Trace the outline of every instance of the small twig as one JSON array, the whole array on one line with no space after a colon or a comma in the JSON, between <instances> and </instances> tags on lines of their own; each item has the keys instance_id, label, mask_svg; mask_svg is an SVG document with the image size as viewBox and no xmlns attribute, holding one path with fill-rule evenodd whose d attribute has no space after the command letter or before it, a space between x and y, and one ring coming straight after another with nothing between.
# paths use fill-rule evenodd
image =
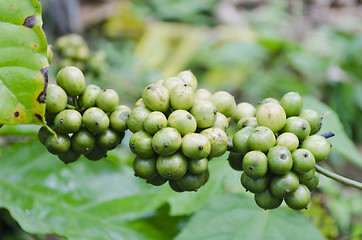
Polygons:
<instances>
[{"instance_id":1,"label":"small twig","mask_svg":"<svg viewBox=\"0 0 362 240\"><path fill-rule=\"evenodd\" d=\"M316 171L325 176L339 182L348 186L353 187L357 189L362 190L362 183L348 178L344 177L333 172L327 170L316 164L315 167Z\"/></svg>"}]
</instances>

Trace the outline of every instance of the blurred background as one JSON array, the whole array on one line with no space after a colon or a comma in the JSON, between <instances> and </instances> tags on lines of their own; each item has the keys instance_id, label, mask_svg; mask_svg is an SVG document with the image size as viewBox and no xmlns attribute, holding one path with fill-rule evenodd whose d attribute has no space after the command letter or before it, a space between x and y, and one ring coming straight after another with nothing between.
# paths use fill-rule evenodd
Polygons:
<instances>
[{"instance_id":1,"label":"blurred background","mask_svg":"<svg viewBox=\"0 0 362 240\"><path fill-rule=\"evenodd\" d=\"M176 75L180 71L191 69L198 79L200 88L205 88L211 91L225 90L233 94L238 102L246 101L255 105L264 98L269 97L279 98L288 91L296 91L306 96L313 96L330 106L338 115L348 136L352 139L356 146L362 151L362 0L305 0L301 1L285 0L274 1L260 0L200 0L196 1L176 0L42 0L44 28L49 43L52 47L54 56L50 74L52 80L62 65L76 65L85 72L88 83L92 82L104 88L113 88L120 94L120 102L131 107L147 84ZM362 216L352 211L360 202L355 196L362 196L358 192L338 186L325 184L324 190L313 195L314 208L305 213L328 239L362 239ZM331 167L338 172L362 182L362 170L345 160L343 156L333 152L329 158ZM12 226L18 228L7 217L4 216L0 226ZM332 204L325 206L326 198L333 198Z\"/></svg>"}]
</instances>

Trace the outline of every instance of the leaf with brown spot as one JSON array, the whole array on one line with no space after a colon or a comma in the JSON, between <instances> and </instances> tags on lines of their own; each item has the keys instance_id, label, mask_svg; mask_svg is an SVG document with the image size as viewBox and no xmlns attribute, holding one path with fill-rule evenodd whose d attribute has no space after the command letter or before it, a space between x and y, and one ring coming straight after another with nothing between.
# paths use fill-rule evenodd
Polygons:
<instances>
[{"instance_id":1,"label":"leaf with brown spot","mask_svg":"<svg viewBox=\"0 0 362 240\"><path fill-rule=\"evenodd\" d=\"M49 65L47 58L47 42L42 27L41 9L40 4L37 0L9 0L7 1L0 1L0 80L0 124L38 124L42 125L45 111L45 92L47 80L47 69Z\"/></svg>"}]
</instances>

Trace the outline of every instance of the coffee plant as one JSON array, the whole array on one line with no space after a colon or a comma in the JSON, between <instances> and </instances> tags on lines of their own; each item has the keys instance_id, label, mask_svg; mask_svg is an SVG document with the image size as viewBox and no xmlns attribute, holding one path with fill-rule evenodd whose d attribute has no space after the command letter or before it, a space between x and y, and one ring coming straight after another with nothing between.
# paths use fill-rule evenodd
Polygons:
<instances>
[{"instance_id":1,"label":"coffee plant","mask_svg":"<svg viewBox=\"0 0 362 240\"><path fill-rule=\"evenodd\" d=\"M219 157L227 154L228 165L237 172L242 187L253 195L257 206L265 210L278 208L284 202L290 209L297 210L308 209L312 192L318 187L320 174L355 188L362 190L362 184L338 175L319 166L319 163L327 159L331 150L329 139L335 135L332 131L320 134L323 119L328 115L309 108L305 108L302 96L297 92L286 92L281 99L265 98L255 106L247 102L237 103L232 95L225 91L211 92L198 86L197 78L190 69L145 86L139 99L132 107L121 104L116 89L104 89L94 84L88 84L82 70L91 52L83 38L74 34L59 38L55 45L64 57L63 65L56 75L56 83L48 83L48 66L53 56L41 28L40 5L37 0L25 1L0 1L0 28L3 34L0 38L2 61L0 58L0 109L0 128L4 125L28 124L39 125L38 138L50 154L57 156L63 164L73 165L84 157L96 164L107 158L108 154L123 142L128 131L132 133L126 144L134 155L131 163L134 176L162 191L164 185L181 196L187 192L195 192L195 198L207 184L220 184L221 178L212 179L219 169L209 167L215 162L221 161ZM137 227L127 222L125 229L118 229L117 234L107 233L107 237L91 236L96 239L137 239L158 238L152 235L145 237L137 231ZM151 209L145 205L160 206L157 198L141 200L138 218ZM178 239L190 239L193 228L190 221L189 232L180 234ZM212 202L207 206L220 213L224 211L223 207ZM233 206L236 196L217 200ZM192 221L197 222L205 218L202 208ZM252 208L250 202L245 199L239 203ZM277 211L271 218L281 222ZM77 234L68 233L74 239L81 239ZM230 218L238 220L242 219L234 213ZM62 232L52 229L57 235ZM13 35L23 36L14 39ZM22 85L30 87L25 90ZM28 228L35 232L40 230Z\"/></svg>"}]
</instances>

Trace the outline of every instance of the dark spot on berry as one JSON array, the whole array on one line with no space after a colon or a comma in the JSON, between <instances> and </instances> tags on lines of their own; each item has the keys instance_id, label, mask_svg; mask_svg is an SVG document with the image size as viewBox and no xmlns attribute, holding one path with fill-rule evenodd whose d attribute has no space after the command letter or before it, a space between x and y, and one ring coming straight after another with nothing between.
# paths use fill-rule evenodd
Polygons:
<instances>
[{"instance_id":1,"label":"dark spot on berry","mask_svg":"<svg viewBox=\"0 0 362 240\"><path fill-rule=\"evenodd\" d=\"M286 155L285 154L281 154L280 157L280 159L285 160L286 159Z\"/></svg>"},{"instance_id":2,"label":"dark spot on berry","mask_svg":"<svg viewBox=\"0 0 362 240\"><path fill-rule=\"evenodd\" d=\"M302 130L306 130L307 128L306 124L302 124L301 128Z\"/></svg>"},{"instance_id":3,"label":"dark spot on berry","mask_svg":"<svg viewBox=\"0 0 362 240\"><path fill-rule=\"evenodd\" d=\"M201 146L200 144L198 148L200 149L198 150L200 150L204 149L203 148L202 144Z\"/></svg>"},{"instance_id":4,"label":"dark spot on berry","mask_svg":"<svg viewBox=\"0 0 362 240\"><path fill-rule=\"evenodd\" d=\"M95 124L97 126L99 126L100 122L98 121L96 121Z\"/></svg>"},{"instance_id":5,"label":"dark spot on berry","mask_svg":"<svg viewBox=\"0 0 362 240\"><path fill-rule=\"evenodd\" d=\"M168 147L169 144L168 143L164 143L164 147Z\"/></svg>"},{"instance_id":6,"label":"dark spot on berry","mask_svg":"<svg viewBox=\"0 0 362 240\"><path fill-rule=\"evenodd\" d=\"M187 85L185 82L184 86L186 87Z\"/></svg>"},{"instance_id":7,"label":"dark spot on berry","mask_svg":"<svg viewBox=\"0 0 362 240\"><path fill-rule=\"evenodd\" d=\"M187 116L188 119L192 119L192 117L189 113Z\"/></svg>"},{"instance_id":8,"label":"dark spot on berry","mask_svg":"<svg viewBox=\"0 0 362 240\"><path fill-rule=\"evenodd\" d=\"M147 89L150 89L151 87L151 85L147 86Z\"/></svg>"},{"instance_id":9,"label":"dark spot on berry","mask_svg":"<svg viewBox=\"0 0 362 240\"><path fill-rule=\"evenodd\" d=\"M243 128L247 126L247 121L244 121L242 124L242 126Z\"/></svg>"},{"instance_id":10,"label":"dark spot on berry","mask_svg":"<svg viewBox=\"0 0 362 240\"><path fill-rule=\"evenodd\" d=\"M131 147L132 148L134 149L135 148L135 144L132 144Z\"/></svg>"},{"instance_id":11,"label":"dark spot on berry","mask_svg":"<svg viewBox=\"0 0 362 240\"><path fill-rule=\"evenodd\" d=\"M308 153L304 153L303 155L305 158L308 157Z\"/></svg>"},{"instance_id":12,"label":"dark spot on berry","mask_svg":"<svg viewBox=\"0 0 362 240\"><path fill-rule=\"evenodd\" d=\"M63 124L64 122L64 120L62 119L60 119L60 123Z\"/></svg>"},{"instance_id":13,"label":"dark spot on berry","mask_svg":"<svg viewBox=\"0 0 362 240\"><path fill-rule=\"evenodd\" d=\"M130 114L127 114L127 120L130 116Z\"/></svg>"},{"instance_id":14,"label":"dark spot on berry","mask_svg":"<svg viewBox=\"0 0 362 240\"><path fill-rule=\"evenodd\" d=\"M167 174L168 177L172 177L172 174L170 173Z\"/></svg>"},{"instance_id":15,"label":"dark spot on berry","mask_svg":"<svg viewBox=\"0 0 362 240\"><path fill-rule=\"evenodd\" d=\"M308 210L308 207L305 207L306 210Z\"/></svg>"},{"instance_id":16,"label":"dark spot on berry","mask_svg":"<svg viewBox=\"0 0 362 240\"><path fill-rule=\"evenodd\" d=\"M37 21L35 15L31 15L27 17L26 17L23 23L23 26L30 28L32 28L36 25Z\"/></svg>"},{"instance_id":17,"label":"dark spot on berry","mask_svg":"<svg viewBox=\"0 0 362 240\"><path fill-rule=\"evenodd\" d=\"M217 109L214 109L213 113L214 111L214 114L217 114Z\"/></svg>"},{"instance_id":18,"label":"dark spot on berry","mask_svg":"<svg viewBox=\"0 0 362 240\"><path fill-rule=\"evenodd\" d=\"M15 113L14 111L14 116L16 119L19 115L19 112L17 111Z\"/></svg>"},{"instance_id":19,"label":"dark spot on berry","mask_svg":"<svg viewBox=\"0 0 362 240\"><path fill-rule=\"evenodd\" d=\"M247 168L251 171L254 169L251 167Z\"/></svg>"},{"instance_id":20,"label":"dark spot on berry","mask_svg":"<svg viewBox=\"0 0 362 240\"><path fill-rule=\"evenodd\" d=\"M163 129L163 126L160 124L157 126L159 130Z\"/></svg>"}]
</instances>

